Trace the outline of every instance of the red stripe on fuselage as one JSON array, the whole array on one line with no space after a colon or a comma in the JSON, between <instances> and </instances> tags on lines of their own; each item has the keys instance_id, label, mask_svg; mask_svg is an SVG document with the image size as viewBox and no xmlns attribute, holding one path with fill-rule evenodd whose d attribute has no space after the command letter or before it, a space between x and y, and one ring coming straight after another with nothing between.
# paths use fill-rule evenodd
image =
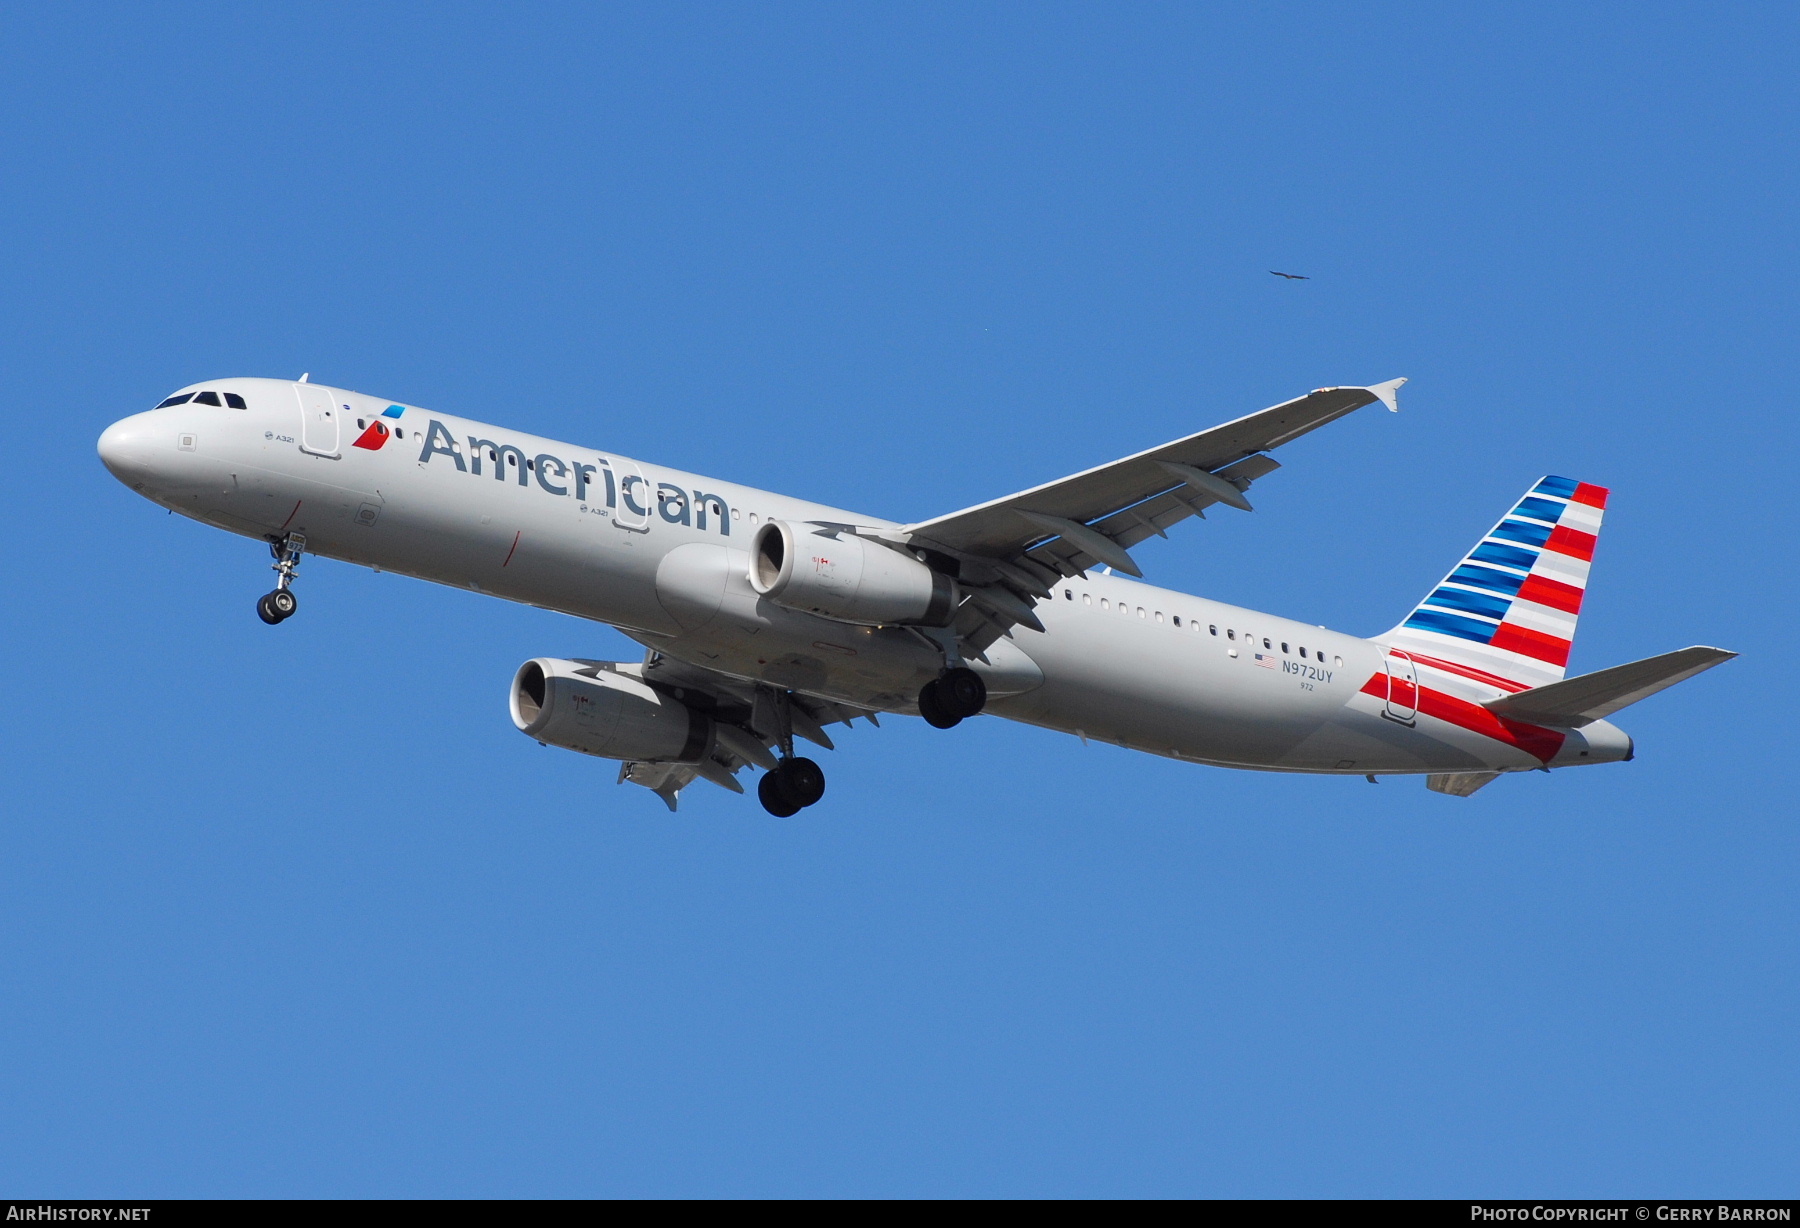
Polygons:
<instances>
[{"instance_id":1,"label":"red stripe on fuselage","mask_svg":"<svg viewBox=\"0 0 1800 1228\"><path fill-rule=\"evenodd\" d=\"M1422 714L1516 748L1548 764L1561 749L1566 736L1562 732L1524 723L1499 716L1479 705L1420 685L1417 689L1417 708ZM1385 673L1375 673L1364 686L1361 692L1387 703L1389 679Z\"/></svg>"},{"instance_id":2,"label":"red stripe on fuselage","mask_svg":"<svg viewBox=\"0 0 1800 1228\"><path fill-rule=\"evenodd\" d=\"M1447 661L1408 650L1408 654L1417 663L1458 675L1513 693L1529 689L1526 684L1513 681L1471 666Z\"/></svg>"}]
</instances>

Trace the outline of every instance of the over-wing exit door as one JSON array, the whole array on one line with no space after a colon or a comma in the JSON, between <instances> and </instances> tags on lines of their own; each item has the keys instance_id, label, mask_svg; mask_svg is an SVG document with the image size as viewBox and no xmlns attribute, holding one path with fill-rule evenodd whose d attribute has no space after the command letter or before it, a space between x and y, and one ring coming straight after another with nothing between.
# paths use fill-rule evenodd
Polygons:
<instances>
[{"instance_id":1,"label":"over-wing exit door","mask_svg":"<svg viewBox=\"0 0 1800 1228\"><path fill-rule=\"evenodd\" d=\"M611 464L618 476L618 498L613 517L614 526L636 532L646 532L649 527L649 518L654 498L654 489L647 481L635 461L614 457Z\"/></svg>"}]
</instances>

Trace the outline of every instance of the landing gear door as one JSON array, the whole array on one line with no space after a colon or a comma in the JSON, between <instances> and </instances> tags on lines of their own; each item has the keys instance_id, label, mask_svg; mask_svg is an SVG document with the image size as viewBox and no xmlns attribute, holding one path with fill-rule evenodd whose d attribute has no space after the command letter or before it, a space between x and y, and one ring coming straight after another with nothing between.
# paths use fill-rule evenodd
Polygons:
<instances>
[{"instance_id":1,"label":"landing gear door","mask_svg":"<svg viewBox=\"0 0 1800 1228\"><path fill-rule=\"evenodd\" d=\"M655 499L655 492L635 462L615 457L612 466L618 478L618 503L614 511L613 522L618 528L635 532L647 532L650 525L650 515Z\"/></svg>"},{"instance_id":2,"label":"landing gear door","mask_svg":"<svg viewBox=\"0 0 1800 1228\"><path fill-rule=\"evenodd\" d=\"M301 450L325 458L338 458L342 411L333 399L332 391L327 388L298 382L295 387L301 415Z\"/></svg>"},{"instance_id":3,"label":"landing gear door","mask_svg":"<svg viewBox=\"0 0 1800 1228\"><path fill-rule=\"evenodd\" d=\"M1418 706L1418 688L1416 666L1409 654L1398 650L1390 650L1385 659L1388 678L1387 696L1383 714L1386 718L1410 725L1416 721Z\"/></svg>"}]
</instances>

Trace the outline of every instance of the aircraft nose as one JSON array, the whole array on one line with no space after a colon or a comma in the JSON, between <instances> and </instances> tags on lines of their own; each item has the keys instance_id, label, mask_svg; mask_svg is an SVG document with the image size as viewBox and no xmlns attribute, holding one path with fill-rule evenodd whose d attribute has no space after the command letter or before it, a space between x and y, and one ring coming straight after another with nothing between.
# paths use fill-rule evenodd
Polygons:
<instances>
[{"instance_id":1,"label":"aircraft nose","mask_svg":"<svg viewBox=\"0 0 1800 1228\"><path fill-rule=\"evenodd\" d=\"M152 472L152 430L149 420L152 413L142 413L119 420L107 428L98 439L97 448L101 461L117 479L129 486L139 485Z\"/></svg>"}]
</instances>

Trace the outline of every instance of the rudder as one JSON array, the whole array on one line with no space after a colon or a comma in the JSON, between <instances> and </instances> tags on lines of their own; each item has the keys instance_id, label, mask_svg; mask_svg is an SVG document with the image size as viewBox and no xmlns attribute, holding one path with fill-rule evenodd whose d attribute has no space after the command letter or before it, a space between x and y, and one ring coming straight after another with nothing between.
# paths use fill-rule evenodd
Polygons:
<instances>
[{"instance_id":1,"label":"rudder","mask_svg":"<svg viewBox=\"0 0 1800 1228\"><path fill-rule=\"evenodd\" d=\"M1444 661L1484 675L1511 690L1541 686L1563 679L1608 494L1606 488L1548 475L1539 481L1400 625L1378 639L1409 654Z\"/></svg>"}]
</instances>

